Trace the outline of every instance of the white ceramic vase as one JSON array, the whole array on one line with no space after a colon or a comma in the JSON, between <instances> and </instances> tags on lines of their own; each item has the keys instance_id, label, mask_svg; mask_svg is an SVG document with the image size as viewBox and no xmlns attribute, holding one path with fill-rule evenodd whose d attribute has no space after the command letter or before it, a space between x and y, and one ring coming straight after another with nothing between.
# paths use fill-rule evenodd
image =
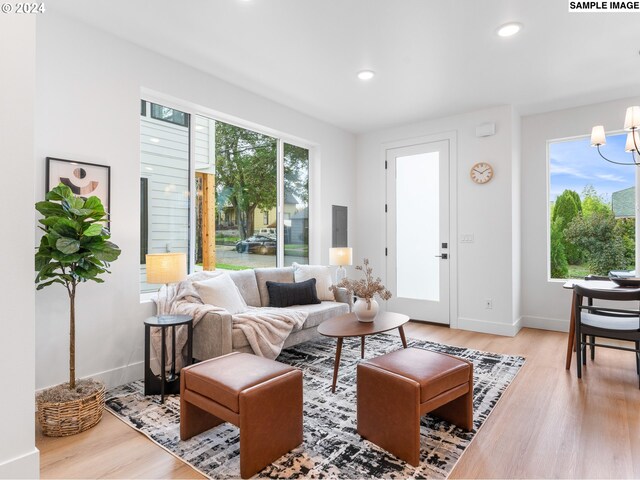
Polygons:
<instances>
[{"instance_id":1,"label":"white ceramic vase","mask_svg":"<svg viewBox=\"0 0 640 480\"><path fill-rule=\"evenodd\" d=\"M366 300L358 297L355 302L353 307L353 311L360 322L373 322L379 310L379 306L376 300L372 298L369 306Z\"/></svg>"}]
</instances>

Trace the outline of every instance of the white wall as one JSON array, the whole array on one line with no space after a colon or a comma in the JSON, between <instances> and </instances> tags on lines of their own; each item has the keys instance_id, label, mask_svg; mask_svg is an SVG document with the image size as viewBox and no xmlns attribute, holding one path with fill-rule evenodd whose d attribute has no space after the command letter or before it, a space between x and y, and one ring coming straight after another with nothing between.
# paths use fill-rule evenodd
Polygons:
<instances>
[{"instance_id":1,"label":"white wall","mask_svg":"<svg viewBox=\"0 0 640 480\"><path fill-rule=\"evenodd\" d=\"M122 248L122 255L112 266L112 275L106 277L106 283L80 285L77 300L77 372L80 377L99 374L111 385L142 377L143 341L142 320L153 313L152 305L139 303L139 180L140 172L139 115L141 88L161 93L291 135L316 145L319 153L312 168L312 218L316 218L311 239L312 261L327 263L331 237L331 204L350 206L350 233L353 238L355 193L352 187L355 175L355 140L353 135L236 87L211 76L66 18L48 13L37 25L36 168L36 198L44 195L44 158L50 156L111 165L111 205L113 241ZM36 297L36 384L39 388L63 382L67 376L68 308L64 292L54 286L39 292Z\"/></svg>"},{"instance_id":2,"label":"white wall","mask_svg":"<svg viewBox=\"0 0 640 480\"><path fill-rule=\"evenodd\" d=\"M604 125L607 131L622 129L627 106L640 104L640 97L626 99L524 117L522 121L522 237L522 281L523 289L522 298L523 326L568 331L570 310L571 292L562 288L564 282L560 280L548 281L548 227L547 212L549 201L548 191L547 140L590 134L593 125Z\"/></svg>"},{"instance_id":3,"label":"white wall","mask_svg":"<svg viewBox=\"0 0 640 480\"><path fill-rule=\"evenodd\" d=\"M518 296L520 276L516 253L519 249L519 210L517 200L519 196L519 178L518 136L513 134L518 118L509 105L434 120L421 122L360 135L357 142L357 200L358 210L356 246L353 259L359 261L364 257L369 257L377 275L385 272L385 215L384 211L385 193L384 144L452 131L457 133L457 156L451 159L457 167L456 183L458 196L453 201L452 226L458 238L450 238L451 245L457 247L457 258L452 258L453 293L457 293L457 302L452 310L455 314L450 324L461 328L513 336L519 330L519 311ZM470 180L469 171L472 165L482 160L491 163L494 168L494 179L487 184L477 185ZM475 133L476 126L488 122L496 122L496 135L479 139ZM474 234L474 243L459 243L461 234ZM485 299L493 299L493 309L485 309Z\"/></svg>"},{"instance_id":4,"label":"white wall","mask_svg":"<svg viewBox=\"0 0 640 480\"><path fill-rule=\"evenodd\" d=\"M33 164L35 71L36 55L35 35L36 31L35 17L27 15L0 15L0 64L2 68L0 79L0 156L3 171L0 180L0 193L2 201L2 234L0 238L1 261L3 273L0 277L0 295L4 333L0 338L0 350L4 359L2 373L5 391L0 402L0 478L37 478L39 474L39 454L35 447L34 400L34 374L35 366L34 317L34 250L32 242L35 213L34 208Z\"/></svg>"}]
</instances>

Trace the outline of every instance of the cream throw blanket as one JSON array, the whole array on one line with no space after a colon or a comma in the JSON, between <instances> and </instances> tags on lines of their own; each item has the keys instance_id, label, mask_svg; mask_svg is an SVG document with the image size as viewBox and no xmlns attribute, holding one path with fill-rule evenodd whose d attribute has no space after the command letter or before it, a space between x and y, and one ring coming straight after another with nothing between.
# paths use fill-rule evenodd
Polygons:
<instances>
[{"instance_id":1,"label":"cream throw blanket","mask_svg":"<svg viewBox=\"0 0 640 480\"><path fill-rule=\"evenodd\" d=\"M286 339L294 328L302 326L308 316L307 312L281 308L249 307L247 311L232 316L232 326L233 330L239 329L245 334L251 347L256 355L274 359L278 356ZM158 315L167 314L178 314L189 315L194 318L194 326L209 312L229 313L223 308L203 303L192 282L205 280L225 273L218 271L203 271L192 274L185 280L175 285L163 286L160 290L156 301ZM186 345L188 332L186 326L176 327L176 350L183 351ZM152 343L157 356L161 350L161 336L160 329L156 328L152 330ZM171 335L170 330L166 340L167 348L167 369L169 369L171 360ZM182 355L177 355L176 362L176 372L182 367Z\"/></svg>"}]
</instances>

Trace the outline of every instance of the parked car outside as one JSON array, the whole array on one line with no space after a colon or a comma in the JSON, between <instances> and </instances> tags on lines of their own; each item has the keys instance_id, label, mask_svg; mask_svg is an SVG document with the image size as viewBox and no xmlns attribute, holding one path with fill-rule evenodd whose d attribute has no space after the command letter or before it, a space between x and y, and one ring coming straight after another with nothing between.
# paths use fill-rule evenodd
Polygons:
<instances>
[{"instance_id":1,"label":"parked car outside","mask_svg":"<svg viewBox=\"0 0 640 480\"><path fill-rule=\"evenodd\" d=\"M237 242L235 248L238 253L253 253L265 255L274 255L276 252L276 242L274 238L263 235L254 235L244 240Z\"/></svg>"},{"instance_id":2,"label":"parked car outside","mask_svg":"<svg viewBox=\"0 0 640 480\"><path fill-rule=\"evenodd\" d=\"M262 228L256 233L259 235L266 236L274 239L275 241L276 235L276 229L271 227L264 227L266 228Z\"/></svg>"}]
</instances>

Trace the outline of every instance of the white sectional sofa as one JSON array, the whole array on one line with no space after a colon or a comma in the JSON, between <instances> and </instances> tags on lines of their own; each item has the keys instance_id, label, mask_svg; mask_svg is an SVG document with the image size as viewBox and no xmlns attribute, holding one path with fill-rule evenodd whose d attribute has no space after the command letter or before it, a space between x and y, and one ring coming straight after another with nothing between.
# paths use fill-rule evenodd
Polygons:
<instances>
[{"instance_id":1,"label":"white sectional sofa","mask_svg":"<svg viewBox=\"0 0 640 480\"><path fill-rule=\"evenodd\" d=\"M246 337L242 331L232 329L232 314L221 312L209 312L196 325L194 329L193 357L198 360L205 360L235 351L253 353ZM255 307L266 307L270 304L266 281L285 283L294 283L294 267L285 267L283 268L261 268L229 272L229 275L238 288L247 305ZM316 327L326 319L347 313L351 310L352 299L345 289L340 289L336 296L336 301L323 301L319 304L303 305L296 305L285 308L308 311L308 317L302 327L291 332L284 344L284 348L304 342L318 336Z\"/></svg>"}]
</instances>

